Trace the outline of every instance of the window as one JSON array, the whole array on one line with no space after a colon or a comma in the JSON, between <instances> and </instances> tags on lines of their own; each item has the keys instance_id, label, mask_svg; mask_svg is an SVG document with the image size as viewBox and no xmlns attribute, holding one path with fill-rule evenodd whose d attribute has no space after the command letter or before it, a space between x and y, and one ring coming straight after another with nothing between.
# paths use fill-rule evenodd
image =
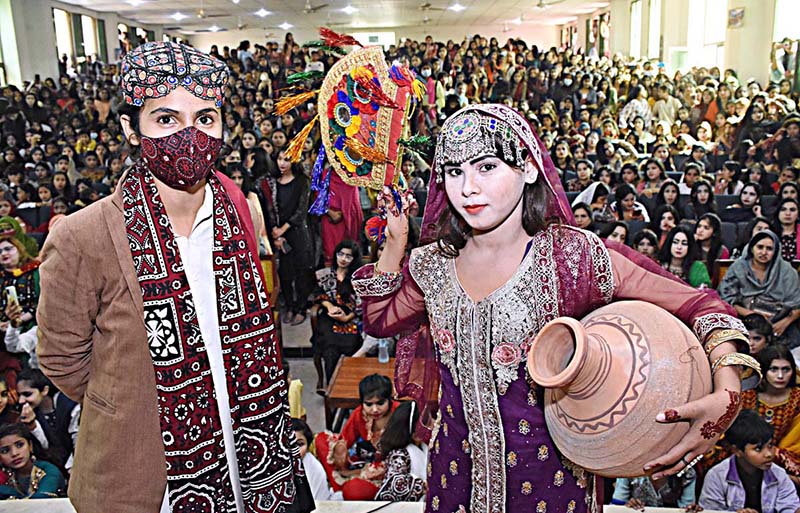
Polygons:
<instances>
[{"instance_id":1,"label":"window","mask_svg":"<svg viewBox=\"0 0 800 513\"><path fill-rule=\"evenodd\" d=\"M649 7L648 47L648 57L659 59L661 55L660 43L661 39L661 19L662 5L661 0L650 0Z\"/></svg>"},{"instance_id":2,"label":"window","mask_svg":"<svg viewBox=\"0 0 800 513\"><path fill-rule=\"evenodd\" d=\"M59 61L64 54L68 57L68 61L71 61L74 55L72 43L72 35L70 18L70 14L60 9L53 9L53 15L56 37L56 44Z\"/></svg>"},{"instance_id":3,"label":"window","mask_svg":"<svg viewBox=\"0 0 800 513\"><path fill-rule=\"evenodd\" d=\"M94 56L98 53L97 44L97 36L94 18L84 15L80 15L83 38L83 43L84 54L87 56Z\"/></svg>"},{"instance_id":4,"label":"window","mask_svg":"<svg viewBox=\"0 0 800 513\"><path fill-rule=\"evenodd\" d=\"M639 58L641 55L641 38L642 16L642 4L641 0L636 0L632 2L630 8L631 16L630 51L630 55L635 58Z\"/></svg>"}]
</instances>

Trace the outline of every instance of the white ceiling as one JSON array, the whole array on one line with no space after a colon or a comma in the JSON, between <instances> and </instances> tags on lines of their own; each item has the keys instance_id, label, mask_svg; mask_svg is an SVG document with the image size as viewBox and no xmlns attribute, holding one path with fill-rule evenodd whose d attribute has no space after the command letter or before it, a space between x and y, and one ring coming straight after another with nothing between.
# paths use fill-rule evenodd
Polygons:
<instances>
[{"instance_id":1,"label":"white ceiling","mask_svg":"<svg viewBox=\"0 0 800 513\"><path fill-rule=\"evenodd\" d=\"M197 30L206 30L213 25L230 31L245 25L247 29L263 29L282 33L278 25L287 22L297 28L313 29L325 25L342 32L375 28L393 28L425 25L431 27L513 25L553 25L569 23L577 15L590 13L609 5L609 0L458 0L466 8L459 13L449 9L457 0L310 0L311 7L327 5L310 13L303 12L308 4L307 0L172 0L139 0L140 5L134 5L136 0L60 0L67 3L102 12L114 12L125 18L144 24L179 28L180 32L191 33ZM177 11L187 16L183 21L176 21L170 17ZM349 15L341 10L349 4L359 11ZM273 14L261 18L254 13L264 8ZM205 12L206 18L197 17L201 8ZM538 4L550 4L543 8Z\"/></svg>"}]
</instances>

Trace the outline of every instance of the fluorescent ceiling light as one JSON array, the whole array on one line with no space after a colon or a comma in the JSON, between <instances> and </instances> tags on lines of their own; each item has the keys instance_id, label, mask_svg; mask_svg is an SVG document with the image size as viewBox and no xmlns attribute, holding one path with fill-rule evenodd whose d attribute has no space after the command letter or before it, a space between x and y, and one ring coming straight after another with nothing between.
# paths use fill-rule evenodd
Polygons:
<instances>
[{"instance_id":1,"label":"fluorescent ceiling light","mask_svg":"<svg viewBox=\"0 0 800 513\"><path fill-rule=\"evenodd\" d=\"M359 9L352 6L353 5L348 4L348 5L340 10L346 14L351 15L359 11Z\"/></svg>"},{"instance_id":2,"label":"fluorescent ceiling light","mask_svg":"<svg viewBox=\"0 0 800 513\"><path fill-rule=\"evenodd\" d=\"M522 24L522 20L521 16L518 16L518 17L508 21L515 25L520 25Z\"/></svg>"},{"instance_id":3,"label":"fluorescent ceiling light","mask_svg":"<svg viewBox=\"0 0 800 513\"><path fill-rule=\"evenodd\" d=\"M213 25L208 29L212 32L217 32L221 30L221 27L220 27L216 25Z\"/></svg>"},{"instance_id":4,"label":"fluorescent ceiling light","mask_svg":"<svg viewBox=\"0 0 800 513\"><path fill-rule=\"evenodd\" d=\"M233 0L231 1L235 4L239 4L240 0Z\"/></svg>"},{"instance_id":5,"label":"fluorescent ceiling light","mask_svg":"<svg viewBox=\"0 0 800 513\"><path fill-rule=\"evenodd\" d=\"M278 27L285 31L287 31L293 27L293 25L287 22L285 22L281 24Z\"/></svg>"},{"instance_id":6,"label":"fluorescent ceiling light","mask_svg":"<svg viewBox=\"0 0 800 513\"><path fill-rule=\"evenodd\" d=\"M188 16L183 14L180 12L175 12L174 14L170 16L170 17L176 21L180 21L188 17Z\"/></svg>"},{"instance_id":7,"label":"fluorescent ceiling light","mask_svg":"<svg viewBox=\"0 0 800 513\"><path fill-rule=\"evenodd\" d=\"M456 3L451 6L447 8L450 10L456 12L460 12L466 9L466 7L465 7L459 3Z\"/></svg>"},{"instance_id":8,"label":"fluorescent ceiling light","mask_svg":"<svg viewBox=\"0 0 800 513\"><path fill-rule=\"evenodd\" d=\"M258 16L263 18L264 17L273 14L270 12L263 8L262 8L257 11L254 13Z\"/></svg>"},{"instance_id":9,"label":"fluorescent ceiling light","mask_svg":"<svg viewBox=\"0 0 800 513\"><path fill-rule=\"evenodd\" d=\"M127 3L134 7L137 7L145 3L144 0L127 0Z\"/></svg>"}]
</instances>

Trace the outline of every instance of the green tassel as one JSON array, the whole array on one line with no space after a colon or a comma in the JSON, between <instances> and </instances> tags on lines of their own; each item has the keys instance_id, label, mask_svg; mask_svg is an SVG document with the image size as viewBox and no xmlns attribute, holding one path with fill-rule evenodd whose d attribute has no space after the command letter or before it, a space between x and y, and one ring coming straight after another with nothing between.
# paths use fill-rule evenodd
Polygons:
<instances>
[{"instance_id":1,"label":"green tassel","mask_svg":"<svg viewBox=\"0 0 800 513\"><path fill-rule=\"evenodd\" d=\"M424 152L430 147L433 142L432 138L429 136L418 136L413 136L407 139L399 139L398 143L403 146L418 152Z\"/></svg>"},{"instance_id":2,"label":"green tassel","mask_svg":"<svg viewBox=\"0 0 800 513\"><path fill-rule=\"evenodd\" d=\"M307 48L317 48L323 51L323 52L332 53L340 55L346 55L347 53L343 48L327 46L324 41L318 40L313 40L303 44L302 47Z\"/></svg>"},{"instance_id":3,"label":"green tassel","mask_svg":"<svg viewBox=\"0 0 800 513\"><path fill-rule=\"evenodd\" d=\"M320 79L324 77L324 72L316 71L309 71L307 72L301 72L292 74L287 77L287 84L291 85L307 81L308 80L313 80Z\"/></svg>"}]
</instances>

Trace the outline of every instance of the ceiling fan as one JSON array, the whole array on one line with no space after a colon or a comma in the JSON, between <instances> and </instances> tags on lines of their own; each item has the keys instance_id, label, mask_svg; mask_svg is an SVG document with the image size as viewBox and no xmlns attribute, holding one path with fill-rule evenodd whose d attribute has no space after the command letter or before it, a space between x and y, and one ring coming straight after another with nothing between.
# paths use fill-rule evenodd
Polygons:
<instances>
[{"instance_id":1,"label":"ceiling fan","mask_svg":"<svg viewBox=\"0 0 800 513\"><path fill-rule=\"evenodd\" d=\"M539 0L538 5L537 3L536 8L541 9L545 9L549 7L550 6L555 5L561 3L566 0L553 0L549 1L545 0Z\"/></svg>"},{"instance_id":2,"label":"ceiling fan","mask_svg":"<svg viewBox=\"0 0 800 513\"><path fill-rule=\"evenodd\" d=\"M419 7L419 10L424 11L445 11L446 9L447 8L434 6L429 2L424 2L426 3L422 3Z\"/></svg>"},{"instance_id":3,"label":"ceiling fan","mask_svg":"<svg viewBox=\"0 0 800 513\"><path fill-rule=\"evenodd\" d=\"M306 14L312 14L330 5L326 3L314 6L311 5L311 1L310 0L306 0L306 2L303 11Z\"/></svg>"}]
</instances>

